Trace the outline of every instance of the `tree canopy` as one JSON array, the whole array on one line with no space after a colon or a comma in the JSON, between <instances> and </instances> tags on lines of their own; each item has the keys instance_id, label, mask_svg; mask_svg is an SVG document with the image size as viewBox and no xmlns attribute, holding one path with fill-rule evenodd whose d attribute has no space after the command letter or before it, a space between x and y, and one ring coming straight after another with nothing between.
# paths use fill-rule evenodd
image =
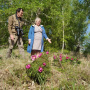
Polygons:
<instances>
[{"instance_id":1,"label":"tree canopy","mask_svg":"<svg viewBox=\"0 0 90 90\"><path fill-rule=\"evenodd\" d=\"M79 44L81 45L84 41L86 39L83 39L86 32L88 23L86 23L87 17L89 22L90 14L90 0L0 0L0 35L0 46L5 45L7 45L8 41L9 34L7 29L8 19L9 16L15 13L17 8L23 8L24 10L24 15L23 17L27 24L27 25L23 27L24 33L25 33L24 38L24 44L25 48L27 47L28 39L28 34L30 26L33 24L36 17L40 17L42 19L42 23L44 26L46 30L46 32L49 38L51 38L52 42L52 44L50 44L46 43L48 41L45 41L45 50L46 49L49 47L59 49L65 49L72 50L74 51L77 47L78 43Z\"/></svg>"}]
</instances>

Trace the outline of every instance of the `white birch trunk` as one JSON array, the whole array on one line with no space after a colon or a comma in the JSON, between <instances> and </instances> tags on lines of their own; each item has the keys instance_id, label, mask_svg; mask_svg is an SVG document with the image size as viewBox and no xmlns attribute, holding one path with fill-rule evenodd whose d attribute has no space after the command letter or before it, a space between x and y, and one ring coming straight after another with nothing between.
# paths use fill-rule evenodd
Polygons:
<instances>
[{"instance_id":1,"label":"white birch trunk","mask_svg":"<svg viewBox=\"0 0 90 90\"><path fill-rule=\"evenodd\" d=\"M63 18L62 20L63 28L62 26L63 30L63 39L62 48L62 52L63 54L64 46L64 17L63 10L63 6L62 9L62 14Z\"/></svg>"}]
</instances>

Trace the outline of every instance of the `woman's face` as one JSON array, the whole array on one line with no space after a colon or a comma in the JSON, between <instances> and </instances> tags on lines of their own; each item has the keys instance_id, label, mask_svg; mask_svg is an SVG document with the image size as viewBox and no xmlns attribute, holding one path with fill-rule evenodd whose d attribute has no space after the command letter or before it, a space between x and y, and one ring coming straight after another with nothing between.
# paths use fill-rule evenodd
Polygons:
<instances>
[{"instance_id":1,"label":"woman's face","mask_svg":"<svg viewBox=\"0 0 90 90\"><path fill-rule=\"evenodd\" d=\"M41 22L41 20L37 20L36 23L37 26L40 26Z\"/></svg>"}]
</instances>

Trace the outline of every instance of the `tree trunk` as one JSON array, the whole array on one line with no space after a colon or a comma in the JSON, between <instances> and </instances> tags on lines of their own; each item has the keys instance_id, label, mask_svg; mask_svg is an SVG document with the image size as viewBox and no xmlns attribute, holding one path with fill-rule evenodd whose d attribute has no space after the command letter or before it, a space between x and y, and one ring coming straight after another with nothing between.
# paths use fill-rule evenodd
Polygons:
<instances>
[{"instance_id":1,"label":"tree trunk","mask_svg":"<svg viewBox=\"0 0 90 90\"><path fill-rule=\"evenodd\" d=\"M62 20L63 28L62 26L63 30L63 39L62 48L62 52L63 54L64 46L64 17L63 10L63 6L62 9L62 16L63 16Z\"/></svg>"}]
</instances>

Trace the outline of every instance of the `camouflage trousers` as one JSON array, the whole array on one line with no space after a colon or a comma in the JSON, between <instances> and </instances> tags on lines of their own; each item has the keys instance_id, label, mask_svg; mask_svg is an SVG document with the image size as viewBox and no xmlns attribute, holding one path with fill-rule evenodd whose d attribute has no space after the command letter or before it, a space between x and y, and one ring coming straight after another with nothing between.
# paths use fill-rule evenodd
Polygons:
<instances>
[{"instance_id":1,"label":"camouflage trousers","mask_svg":"<svg viewBox=\"0 0 90 90\"><path fill-rule=\"evenodd\" d=\"M11 57L12 50L15 44L17 43L17 44L19 51L20 55L24 58L24 48L23 43L22 36L12 35L14 36L14 40L11 40L10 36L8 40L9 42L9 47L7 53L7 58Z\"/></svg>"}]
</instances>

